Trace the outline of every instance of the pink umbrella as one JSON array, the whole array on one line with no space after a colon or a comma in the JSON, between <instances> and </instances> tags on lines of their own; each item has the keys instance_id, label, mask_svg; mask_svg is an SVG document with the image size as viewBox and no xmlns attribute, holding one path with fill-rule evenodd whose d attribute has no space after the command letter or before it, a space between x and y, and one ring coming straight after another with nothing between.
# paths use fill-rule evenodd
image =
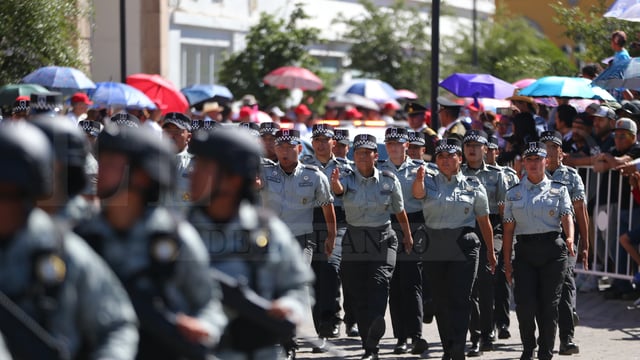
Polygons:
<instances>
[{"instance_id":1,"label":"pink umbrella","mask_svg":"<svg viewBox=\"0 0 640 360\"><path fill-rule=\"evenodd\" d=\"M403 98L411 100L414 100L418 98L418 95L415 93L409 90L405 89L399 89L401 90L396 90L396 92L399 98Z\"/></svg>"},{"instance_id":2,"label":"pink umbrella","mask_svg":"<svg viewBox=\"0 0 640 360\"><path fill-rule=\"evenodd\" d=\"M293 89L298 88L304 90L316 91L323 88L323 83L321 79L309 70L301 67L286 66L275 69L264 77L263 82L268 85L276 87L280 89Z\"/></svg>"},{"instance_id":3,"label":"pink umbrella","mask_svg":"<svg viewBox=\"0 0 640 360\"><path fill-rule=\"evenodd\" d=\"M518 88L518 89L522 89L528 86L537 80L533 78L526 78L517 81L512 84L514 86Z\"/></svg>"}]
</instances>

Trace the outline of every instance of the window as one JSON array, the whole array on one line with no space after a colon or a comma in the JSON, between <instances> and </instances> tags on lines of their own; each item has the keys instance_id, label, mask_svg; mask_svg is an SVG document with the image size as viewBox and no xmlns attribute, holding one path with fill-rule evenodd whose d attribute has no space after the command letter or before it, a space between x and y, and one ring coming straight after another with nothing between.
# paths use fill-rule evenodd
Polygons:
<instances>
[{"instance_id":1,"label":"window","mask_svg":"<svg viewBox=\"0 0 640 360\"><path fill-rule=\"evenodd\" d=\"M181 87L184 87L195 84L210 84L217 82L217 72L222 62L224 49L219 47L207 46L188 44L182 44L181 59Z\"/></svg>"}]
</instances>

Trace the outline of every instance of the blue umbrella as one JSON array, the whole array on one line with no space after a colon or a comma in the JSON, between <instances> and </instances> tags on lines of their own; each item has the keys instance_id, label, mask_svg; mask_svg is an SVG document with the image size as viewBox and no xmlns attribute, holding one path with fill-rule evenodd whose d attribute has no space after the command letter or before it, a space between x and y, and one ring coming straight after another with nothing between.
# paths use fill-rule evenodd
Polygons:
<instances>
[{"instance_id":1,"label":"blue umbrella","mask_svg":"<svg viewBox=\"0 0 640 360\"><path fill-rule=\"evenodd\" d=\"M488 74L476 74L454 73L442 81L439 85L450 92L459 97L473 97L474 99L481 98L503 99L512 95L516 89L514 85Z\"/></svg>"},{"instance_id":2,"label":"blue umbrella","mask_svg":"<svg viewBox=\"0 0 640 360\"><path fill-rule=\"evenodd\" d=\"M602 16L606 17L610 17L625 20L624 16L625 12L635 5L640 4L640 0L618 0L614 2L607 12Z\"/></svg>"},{"instance_id":3,"label":"blue umbrella","mask_svg":"<svg viewBox=\"0 0 640 360\"><path fill-rule=\"evenodd\" d=\"M394 100L400 97L391 85L383 81L375 79L354 79L349 82L338 86L334 92L334 95L354 94L363 96L370 99L374 100L375 102L382 103L390 100Z\"/></svg>"},{"instance_id":4,"label":"blue umbrella","mask_svg":"<svg viewBox=\"0 0 640 360\"><path fill-rule=\"evenodd\" d=\"M94 103L93 107L124 107L132 109L149 109L154 110L158 108L146 95L139 90L126 84L113 82L100 82L96 84L96 88L88 91L88 94Z\"/></svg>"},{"instance_id":5,"label":"blue umbrella","mask_svg":"<svg viewBox=\"0 0 640 360\"><path fill-rule=\"evenodd\" d=\"M534 97L557 97L572 98L595 99L607 101L615 101L614 97L603 89L596 86L592 86L591 80L585 78L554 76L547 76L539 79L530 85L521 90L518 95Z\"/></svg>"},{"instance_id":6,"label":"blue umbrella","mask_svg":"<svg viewBox=\"0 0 640 360\"><path fill-rule=\"evenodd\" d=\"M87 77L84 73L77 69L69 67L51 66L45 66L47 67L42 67L25 76L21 81L22 83L42 85L49 88L64 89L92 89L96 87L95 83Z\"/></svg>"},{"instance_id":7,"label":"blue umbrella","mask_svg":"<svg viewBox=\"0 0 640 360\"><path fill-rule=\"evenodd\" d=\"M181 89L181 92L185 95L191 107L208 101L216 101L227 102L233 99L233 95L227 87L215 84L197 84Z\"/></svg>"}]
</instances>

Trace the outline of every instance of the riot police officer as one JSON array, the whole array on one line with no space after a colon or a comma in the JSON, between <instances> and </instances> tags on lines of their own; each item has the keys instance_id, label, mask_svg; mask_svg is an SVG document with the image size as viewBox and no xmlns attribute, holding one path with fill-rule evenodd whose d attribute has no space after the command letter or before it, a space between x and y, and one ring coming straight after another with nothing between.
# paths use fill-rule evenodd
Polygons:
<instances>
[{"instance_id":1,"label":"riot police officer","mask_svg":"<svg viewBox=\"0 0 640 360\"><path fill-rule=\"evenodd\" d=\"M480 240L475 232L476 222L487 248L487 261L492 272L495 266L495 257L493 249L493 233L489 217L489 207L485 188L476 177L465 177L460 170L462 159L461 143L456 137L438 141L435 152L439 172L435 173L422 167L418 171L413 186L413 196L422 200L425 226L418 236L422 236L426 244L423 259L423 269L431 287L437 324L444 352L443 359L465 359L464 349L471 308L470 296L474 279L477 273Z\"/></svg>"},{"instance_id":2,"label":"riot police officer","mask_svg":"<svg viewBox=\"0 0 640 360\"><path fill-rule=\"evenodd\" d=\"M507 187L501 169L485 163L484 158L487 152L487 136L484 131L472 129L466 132L463 141L463 151L466 161L462 166L462 173L467 176L473 176L479 179L486 191L489 204L489 217L493 230L494 237L493 241L495 254L502 249L502 226L501 214ZM481 241L478 271L472 292L472 308L470 326L469 330L472 344L467 356L472 357L481 355L483 351L493 351L494 323L493 317L494 309L494 275L487 262L486 248Z\"/></svg>"},{"instance_id":3,"label":"riot police officer","mask_svg":"<svg viewBox=\"0 0 640 360\"><path fill-rule=\"evenodd\" d=\"M268 316L300 322L306 310L306 291L314 275L301 258L301 250L287 226L273 214L255 205L258 197L255 181L259 174L262 152L260 144L250 134L234 129L221 127L213 132L197 132L192 140L190 150L196 156L191 185L194 202L194 207L189 214L189 220L201 234L210 256L212 267L246 283L255 292L269 302ZM278 344L280 340L274 330L258 323L252 318L228 305L229 309L230 323L223 336L217 355L223 359L282 359L282 349Z\"/></svg>"},{"instance_id":4,"label":"riot police officer","mask_svg":"<svg viewBox=\"0 0 640 360\"><path fill-rule=\"evenodd\" d=\"M577 171L573 168L568 167L563 164L562 137L560 133L556 131L542 132L540 141L546 145L548 157L546 168L546 176L555 181L562 183L567 187L573 207L575 219L580 237L575 242L579 248L577 256L568 256L568 268L565 274L560 302L558 310L559 314L558 324L560 343L559 355L568 355L579 353L579 347L573 341L575 327L576 311L576 290L574 268L577 260L582 262L586 269L588 265L588 222L587 209L585 205L585 188L581 178Z\"/></svg>"},{"instance_id":5,"label":"riot police officer","mask_svg":"<svg viewBox=\"0 0 640 360\"><path fill-rule=\"evenodd\" d=\"M192 120L187 116L181 113L176 112L166 113L162 127L163 134L172 141L177 152L175 155L177 165L175 170L177 174L175 191L166 195L162 202L167 207L180 213L184 213L187 209L191 201L189 178L193 168L192 161L193 155L188 151L188 147L191 137L191 129Z\"/></svg>"},{"instance_id":6,"label":"riot police officer","mask_svg":"<svg viewBox=\"0 0 640 360\"><path fill-rule=\"evenodd\" d=\"M550 180L545 174L547 152L543 144L531 141L523 153L523 163L527 175L519 184L509 189L506 196L503 224L503 254L506 278L510 281L512 276L516 281L514 288L514 297L523 347L522 359L533 359L533 351L538 344L538 359L552 359L558 316L558 306L567 265L567 254L574 255L573 244L574 233L571 204L567 188L561 183ZM511 250L514 234L517 238L514 251L515 255L512 269ZM536 321L539 326L539 335L536 343L535 329ZM566 241L562 237L562 228L566 236Z\"/></svg>"},{"instance_id":7,"label":"riot police officer","mask_svg":"<svg viewBox=\"0 0 640 360\"><path fill-rule=\"evenodd\" d=\"M77 230L103 257L126 286L140 320L141 341L138 354L139 359L158 358L178 358L182 356L206 356L219 339L226 321L219 300L221 296L218 286L210 277L206 248L194 228L188 223L173 216L167 208L156 205L164 192L173 191L175 184L175 150L167 140L141 128L107 126L98 139L98 153L99 167L97 191L103 202L103 211L91 221L81 226Z\"/></svg>"},{"instance_id":8,"label":"riot police officer","mask_svg":"<svg viewBox=\"0 0 640 360\"><path fill-rule=\"evenodd\" d=\"M320 251L315 251L312 263L312 268L316 277L314 288L316 299L312 313L316 330L321 339L321 343L312 349L315 353L324 351L325 339L329 337L337 337L339 333L339 325L340 321L339 314L340 307L339 300L339 274L342 238L346 230L345 215L341 199L335 198L334 203L334 209L336 216L336 243L333 253L328 257ZM315 154L303 156L300 161L304 164L318 167L329 179L334 169L339 168L343 175L351 171L351 167L347 163L345 159L334 157L333 152L335 144L333 127L322 123L312 125L312 146ZM323 212L321 207L315 207L313 216L314 232L318 243L326 236L327 230Z\"/></svg>"},{"instance_id":9,"label":"riot police officer","mask_svg":"<svg viewBox=\"0 0 640 360\"><path fill-rule=\"evenodd\" d=\"M376 140L374 136L366 134L356 135L353 142L354 146L355 170L341 179L339 169L334 169L331 179L332 190L336 195L342 197L346 215L347 232L343 238L341 274L345 290L355 300L356 316L364 350L363 359L378 359L378 344L385 331L384 317L388 298L389 285L395 265L398 246L397 236L391 227L390 214L395 214L401 226L404 237L404 248L408 253L414 244L408 220L404 208L401 185L397 177L388 171L381 171L374 167L378 157Z\"/></svg>"},{"instance_id":10,"label":"riot police officer","mask_svg":"<svg viewBox=\"0 0 640 360\"><path fill-rule=\"evenodd\" d=\"M138 342L135 314L124 289L111 270L82 239L57 224L43 211L35 207L36 199L50 196L53 190L53 156L49 142L40 130L27 122L0 125L0 165L4 170L0 174L0 258L0 297L0 330L15 358L26 359L48 358L52 357L134 359ZM12 320L7 316L9 307L22 314ZM24 326L30 322L37 325Z\"/></svg>"},{"instance_id":11,"label":"riot police officer","mask_svg":"<svg viewBox=\"0 0 640 360\"><path fill-rule=\"evenodd\" d=\"M408 352L407 338L412 340L411 353L420 354L428 349L428 343L422 337L423 302L422 293L422 264L419 258L419 252L413 251L409 254L404 253L402 244L403 234L400 223L395 215L391 215L392 227L399 238L399 249L396 260L396 264L390 286L389 305L394 335L398 339L393 353L400 354ZM422 203L412 196L412 186L417 170L424 161L415 162L406 155L408 140L407 129L391 127L385 130L385 145L390 158L377 161L378 170L392 172L398 179L401 185L405 210L413 234L424 222L424 217L422 211Z\"/></svg>"},{"instance_id":12,"label":"riot police officer","mask_svg":"<svg viewBox=\"0 0 640 360\"><path fill-rule=\"evenodd\" d=\"M92 160L88 151L89 145L86 137L78 127L70 122L67 117L59 116L52 117L46 116L40 116L30 120L47 136L55 157L55 163L50 165L54 168L53 191L50 197L38 201L38 206L59 220L64 220L71 228L81 221L86 221L96 214L97 210L80 194L86 189L88 182L88 176L86 172L88 161Z\"/></svg>"}]
</instances>

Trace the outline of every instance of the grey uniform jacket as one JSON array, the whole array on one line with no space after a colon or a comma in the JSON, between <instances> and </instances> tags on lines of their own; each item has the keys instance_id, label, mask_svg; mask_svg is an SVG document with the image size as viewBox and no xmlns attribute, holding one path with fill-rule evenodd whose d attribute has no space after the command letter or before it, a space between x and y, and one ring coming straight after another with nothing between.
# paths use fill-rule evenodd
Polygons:
<instances>
[{"instance_id":1,"label":"grey uniform jacket","mask_svg":"<svg viewBox=\"0 0 640 360\"><path fill-rule=\"evenodd\" d=\"M10 297L28 314L39 322L49 322L50 326L44 326L54 337L63 341L72 357L76 355L82 345L82 340L86 339L91 350L91 358L100 359L134 359L137 351L138 343L137 318L127 295L120 282L99 256L78 236L57 226L47 214L38 209L33 209L28 217L26 226L15 235L6 246L0 247L0 290ZM38 311L33 297L28 292L43 282L34 280L33 254L45 251L55 255L64 261L64 269L56 275L64 274L64 280L59 286L56 308L47 316Z\"/></svg>"},{"instance_id":2,"label":"grey uniform jacket","mask_svg":"<svg viewBox=\"0 0 640 360\"><path fill-rule=\"evenodd\" d=\"M151 265L149 243L153 234L171 234L177 238L180 248L172 275L163 285L163 292L170 306L174 311L198 318L207 329L210 335L210 343L215 343L219 338L227 321L220 302L221 292L218 284L212 280L208 268L208 257L206 248L196 230L187 222L178 220L164 207L149 208L141 219L126 234L120 235L113 230L102 216L98 216L77 231L81 234L85 234L88 241L99 238L100 253L118 276L124 282Z\"/></svg>"}]
</instances>

